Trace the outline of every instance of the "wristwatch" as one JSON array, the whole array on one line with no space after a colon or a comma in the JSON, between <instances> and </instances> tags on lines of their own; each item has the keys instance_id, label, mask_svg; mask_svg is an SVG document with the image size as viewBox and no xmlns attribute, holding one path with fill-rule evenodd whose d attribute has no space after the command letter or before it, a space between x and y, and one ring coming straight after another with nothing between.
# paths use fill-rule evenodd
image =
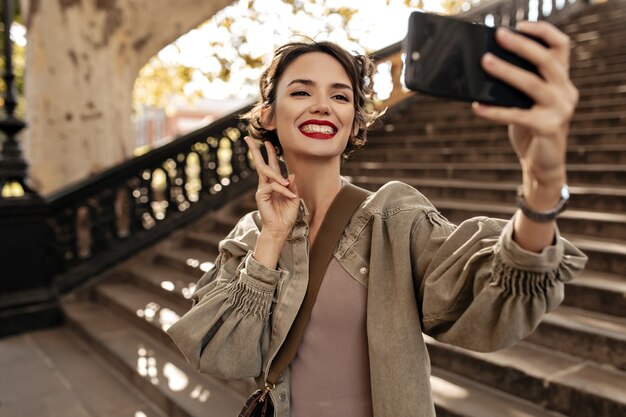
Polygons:
<instances>
[{"instance_id":1,"label":"wristwatch","mask_svg":"<svg viewBox=\"0 0 626 417\"><path fill-rule=\"evenodd\" d=\"M560 195L560 199L554 208L548 211L542 212L536 211L527 206L523 193L523 188L520 184L518 188L516 201L517 205L528 218L536 222L540 222L541 223L553 221L561 213L566 209L570 196L569 189L566 183L561 187Z\"/></svg>"}]
</instances>

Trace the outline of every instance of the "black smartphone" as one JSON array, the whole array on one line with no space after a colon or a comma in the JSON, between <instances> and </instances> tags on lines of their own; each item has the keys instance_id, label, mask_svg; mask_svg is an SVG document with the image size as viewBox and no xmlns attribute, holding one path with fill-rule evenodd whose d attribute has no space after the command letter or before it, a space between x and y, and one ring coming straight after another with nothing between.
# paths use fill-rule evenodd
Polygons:
<instances>
[{"instance_id":1,"label":"black smartphone","mask_svg":"<svg viewBox=\"0 0 626 417\"><path fill-rule=\"evenodd\" d=\"M530 108L534 104L533 100L524 93L500 80L489 75L481 68L480 59L486 52L490 52L502 59L527 70L538 74L537 68L529 62L499 46L495 39L495 28L480 24L464 21L457 18L421 12L413 12L409 19L409 27L405 45L405 59L404 82L409 89L430 95L466 101L476 101L487 104L509 107ZM542 40L525 35L532 39L546 46Z\"/></svg>"}]
</instances>

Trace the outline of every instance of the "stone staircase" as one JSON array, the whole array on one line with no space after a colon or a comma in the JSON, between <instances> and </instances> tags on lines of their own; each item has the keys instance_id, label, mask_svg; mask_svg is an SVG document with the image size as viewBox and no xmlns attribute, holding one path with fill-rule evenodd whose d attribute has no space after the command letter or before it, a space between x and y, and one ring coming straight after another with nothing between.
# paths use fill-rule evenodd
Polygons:
<instances>
[{"instance_id":1,"label":"stone staircase","mask_svg":"<svg viewBox=\"0 0 626 417\"><path fill-rule=\"evenodd\" d=\"M569 180L573 197L569 209L558 222L562 232L590 256L589 268L574 282L567 284L564 305L546 317L535 333L514 347L490 354L469 352L427 339L433 367L432 383L438 416L471 417L591 417L626 416L626 43L626 1L620 0L592 7L562 26L574 39L572 75L581 93L581 102L573 122L568 150ZM223 381L198 373L184 361L164 331L191 306L188 299L198 278L213 265L219 242L243 214L255 208L252 194L247 194L101 276L63 301L67 325L49 342L41 340L42 350L74 340L70 349L98 357L97 372L123 386L126 393L136 393L140 404L133 415L137 417L163 416L216 417L235 416L252 388L251 381ZM473 117L468 105L415 96L390 110L382 126L371 133L367 148L344 166L344 173L358 185L374 190L389 180L401 180L419 189L451 220L457 222L477 214L508 218L514 213L514 192L520 181L520 169L506 137L506 129ZM76 368L51 355L48 362L58 363L58 371L85 405L93 393L82 386ZM93 408L91 415L110 415Z\"/></svg>"}]
</instances>

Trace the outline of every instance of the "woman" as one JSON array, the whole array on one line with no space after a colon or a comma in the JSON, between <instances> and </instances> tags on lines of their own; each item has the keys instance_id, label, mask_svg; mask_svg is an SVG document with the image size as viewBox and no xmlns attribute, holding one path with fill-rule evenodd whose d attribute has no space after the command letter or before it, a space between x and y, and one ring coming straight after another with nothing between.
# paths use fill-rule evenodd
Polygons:
<instances>
[{"instance_id":1,"label":"woman","mask_svg":"<svg viewBox=\"0 0 626 417\"><path fill-rule=\"evenodd\" d=\"M510 125L509 136L523 168L523 205L510 222L476 217L456 227L443 218L421 193L405 184L392 181L370 196L354 214L335 250L296 358L271 393L278 417L329 416L434 416L429 380L430 366L422 332L444 342L481 352L511 346L533 330L546 312L555 308L563 298L563 283L584 266L585 256L560 237L553 221L530 220L535 211L541 215L558 205L565 180L565 153L569 124L579 95L568 78L569 38L548 23L521 24L519 29L544 40L549 48L502 29L496 33L499 44L536 64L543 79L488 55L482 60L486 71L527 93L537 102L529 111L473 105L474 113L489 120ZM342 157L364 143L367 127L377 115L370 109L372 64L364 56L354 56L331 43L290 43L280 48L260 80L261 100L247 116L252 136L265 141L267 164L254 141L246 137L258 171L257 210L243 217L221 245L215 268L198 281L193 308L168 331L188 360L202 372L233 379L255 377L260 386L297 313L307 286L309 249L329 206L345 182L340 175ZM283 157L289 173L286 179L281 175L276 148Z\"/></svg>"}]
</instances>

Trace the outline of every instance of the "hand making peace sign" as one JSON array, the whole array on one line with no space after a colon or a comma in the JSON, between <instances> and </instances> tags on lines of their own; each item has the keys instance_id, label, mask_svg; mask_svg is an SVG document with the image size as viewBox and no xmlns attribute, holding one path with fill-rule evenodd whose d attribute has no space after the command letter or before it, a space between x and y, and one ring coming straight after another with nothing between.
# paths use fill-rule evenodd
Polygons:
<instances>
[{"instance_id":1,"label":"hand making peace sign","mask_svg":"<svg viewBox=\"0 0 626 417\"><path fill-rule=\"evenodd\" d=\"M296 220L300 204L300 200L295 182L295 174L290 174L286 180L282 175L274 146L266 140L265 145L268 156L268 162L266 164L259 148L252 138L246 136L244 139L248 145L252 155L259 178L259 183L255 197L258 209L261 215L263 231L279 237L287 238Z\"/></svg>"}]
</instances>

